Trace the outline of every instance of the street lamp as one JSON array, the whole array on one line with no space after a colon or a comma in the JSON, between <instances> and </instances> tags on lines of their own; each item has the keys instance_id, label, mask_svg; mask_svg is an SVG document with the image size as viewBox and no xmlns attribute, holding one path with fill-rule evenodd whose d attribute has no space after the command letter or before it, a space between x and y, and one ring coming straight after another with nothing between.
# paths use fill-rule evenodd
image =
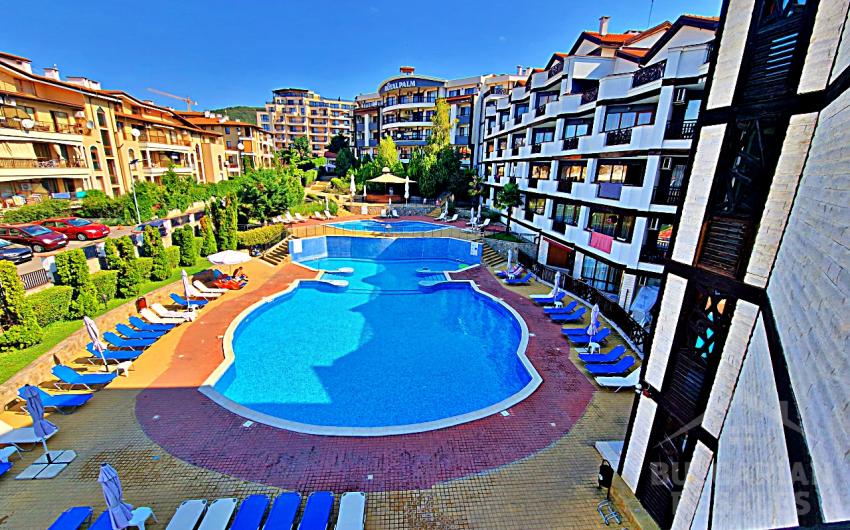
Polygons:
<instances>
[{"instance_id":1,"label":"street lamp","mask_svg":"<svg viewBox=\"0 0 850 530\"><path fill-rule=\"evenodd\" d=\"M239 142L236 147L237 147L239 153L237 163L239 170L240 175L243 174L243 162L242 158L244 149L245 147L244 143L240 142Z\"/></svg>"},{"instance_id":2,"label":"street lamp","mask_svg":"<svg viewBox=\"0 0 850 530\"><path fill-rule=\"evenodd\" d=\"M137 223L141 225L141 220L139 208L137 198L135 184L135 177L133 173L135 172L139 159L132 159L129 163L131 170L131 186L134 204L135 209L137 217ZM136 128L131 128L131 134L137 142L141 134L140 130Z\"/></svg>"}]
</instances>

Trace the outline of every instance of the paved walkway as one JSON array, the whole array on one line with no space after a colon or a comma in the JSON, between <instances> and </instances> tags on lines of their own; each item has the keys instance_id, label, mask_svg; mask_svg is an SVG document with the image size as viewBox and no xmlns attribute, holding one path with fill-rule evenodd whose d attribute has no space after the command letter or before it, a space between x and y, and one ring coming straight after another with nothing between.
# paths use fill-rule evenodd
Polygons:
<instances>
[{"instance_id":1,"label":"paved walkway","mask_svg":"<svg viewBox=\"0 0 850 530\"><path fill-rule=\"evenodd\" d=\"M484 267L454 274L477 281L481 288L503 298L523 315L532 334L528 354L545 381L532 396L511 409L508 417L498 415L448 429L407 436L362 439L312 436L282 431L257 424L243 428L244 420L210 402L194 388L221 361L221 335L233 316L261 297L284 288L294 279L311 273L293 265L275 268L253 261L246 268L252 279L248 288L209 305L196 322L169 333L142 357L130 378L121 378L74 415L50 417L63 429L51 442L51 448L77 450L81 457L56 480L16 483L9 474L0 480L0 528L43 528L68 505L85 504L104 509L96 479L99 463L109 461L123 477L129 503L149 505L166 521L180 501L189 498L241 497L257 492L273 494L285 488L307 492L326 487L338 492L353 488L369 491L367 527L432 529L477 528L568 529L603 528L594 507L604 495L594 487L599 458L592 446L597 439L623 438L632 400L631 395L598 391L574 363L559 332L524 295L543 286L506 290ZM14 467L19 470L41 452L37 449Z\"/></svg>"}]
</instances>

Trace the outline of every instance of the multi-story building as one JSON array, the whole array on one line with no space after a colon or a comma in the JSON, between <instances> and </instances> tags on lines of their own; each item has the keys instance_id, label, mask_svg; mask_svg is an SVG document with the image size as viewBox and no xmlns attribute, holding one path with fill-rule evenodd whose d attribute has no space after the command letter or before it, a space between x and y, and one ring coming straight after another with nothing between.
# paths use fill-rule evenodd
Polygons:
<instances>
[{"instance_id":1,"label":"multi-story building","mask_svg":"<svg viewBox=\"0 0 850 530\"><path fill-rule=\"evenodd\" d=\"M196 111L177 111L177 113L199 128L216 133L221 136L224 143L225 155L224 164L229 175L240 175L244 169L243 164L255 168L266 168L274 166L274 143L272 134L253 124L232 120L226 115L216 114L209 111L200 112Z\"/></svg>"},{"instance_id":2,"label":"multi-story building","mask_svg":"<svg viewBox=\"0 0 850 530\"><path fill-rule=\"evenodd\" d=\"M850 370L850 319L847 300L850 295L850 177L850 91L850 30L845 23L849 1L764 0L725 1L697 130L693 155L683 182L684 201L671 242L672 247L662 285L661 301L648 356L641 369L641 392L636 399L619 468L622 479L661 527L703 529L820 527L847 528L850 521L850 390L845 379Z\"/></svg>"},{"instance_id":3,"label":"multi-story building","mask_svg":"<svg viewBox=\"0 0 850 530\"><path fill-rule=\"evenodd\" d=\"M681 196L681 185L688 158L694 126L705 91L707 60L718 19L686 15L646 30L608 33L608 17L601 18L599 31L582 33L568 53L553 53L545 68L533 70L507 94L493 94L485 99L479 174L486 179L485 201L495 209L496 196L507 183L517 184L521 191L523 204L512 211L513 230L533 235L539 244L538 261L580 278L628 308L639 289L660 284L663 262L667 258L670 233L676 220Z\"/></svg>"},{"instance_id":4,"label":"multi-story building","mask_svg":"<svg viewBox=\"0 0 850 530\"><path fill-rule=\"evenodd\" d=\"M432 121L437 100L443 98L449 105L450 143L460 152L464 166L472 166L482 113L480 94L506 90L522 76L488 75L451 80L415 74L414 67L400 67L400 74L382 81L376 93L362 94L356 97L354 145L358 156L374 155L381 137L391 136L398 147L400 158L403 162L409 160L413 150L425 146L432 130Z\"/></svg>"},{"instance_id":5,"label":"multi-story building","mask_svg":"<svg viewBox=\"0 0 850 530\"><path fill-rule=\"evenodd\" d=\"M224 146L219 135L198 128L169 109L136 99L124 92L102 89L99 83L84 77L69 77L62 80L57 68L46 68L43 76L33 73L30 59L0 52L0 191L4 205L12 204L11 199L33 200L52 194L95 189L113 197L131 190L133 178L155 181L171 166L178 173L190 175L199 182L220 180L227 177L216 159L224 156Z\"/></svg>"},{"instance_id":6,"label":"multi-story building","mask_svg":"<svg viewBox=\"0 0 850 530\"><path fill-rule=\"evenodd\" d=\"M265 109L257 113L257 124L265 131L273 134L275 150L287 149L297 137L307 137L313 156L322 156L334 135L342 135L352 140L352 112L354 108L354 102L338 99L325 98L309 90L289 88L273 90L273 99L265 104Z\"/></svg>"}]
</instances>

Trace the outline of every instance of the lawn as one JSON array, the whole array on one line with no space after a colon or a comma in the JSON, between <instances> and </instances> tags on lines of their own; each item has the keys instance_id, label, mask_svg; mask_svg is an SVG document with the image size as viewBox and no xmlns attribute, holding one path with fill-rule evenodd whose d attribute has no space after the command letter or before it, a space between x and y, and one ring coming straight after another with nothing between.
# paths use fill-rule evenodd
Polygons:
<instances>
[{"instance_id":1,"label":"lawn","mask_svg":"<svg viewBox=\"0 0 850 530\"><path fill-rule=\"evenodd\" d=\"M0 383L4 382L33 361L51 349L74 332L84 327L81 320L55 322L45 327L43 340L38 344L25 349L12 351L0 354ZM181 280L181 269L177 268L167 280L145 282L140 287L140 296L148 293L169 284ZM105 307L92 316L98 316L127 303L132 303L134 300L124 299L113 299L108 302ZM195 266L185 269L190 276L211 267L210 262L202 258Z\"/></svg>"},{"instance_id":2,"label":"lawn","mask_svg":"<svg viewBox=\"0 0 850 530\"><path fill-rule=\"evenodd\" d=\"M512 234L504 232L496 232L487 235L486 238L504 241L522 243L526 242L526 241Z\"/></svg>"}]
</instances>

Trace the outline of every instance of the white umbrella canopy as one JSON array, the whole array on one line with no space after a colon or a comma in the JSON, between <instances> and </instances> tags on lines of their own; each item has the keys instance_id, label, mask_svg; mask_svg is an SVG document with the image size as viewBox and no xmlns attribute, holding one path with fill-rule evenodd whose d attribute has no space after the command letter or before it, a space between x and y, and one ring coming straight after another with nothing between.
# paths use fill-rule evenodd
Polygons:
<instances>
[{"instance_id":1,"label":"white umbrella canopy","mask_svg":"<svg viewBox=\"0 0 850 530\"><path fill-rule=\"evenodd\" d=\"M349 190L351 195L354 196L356 192L356 188L354 175L353 172L350 176L350 186Z\"/></svg>"},{"instance_id":2,"label":"white umbrella canopy","mask_svg":"<svg viewBox=\"0 0 850 530\"><path fill-rule=\"evenodd\" d=\"M477 211L477 217L479 221L480 222L482 214L482 205L479 203Z\"/></svg>"},{"instance_id":3,"label":"white umbrella canopy","mask_svg":"<svg viewBox=\"0 0 850 530\"><path fill-rule=\"evenodd\" d=\"M27 410L33 421L33 430L36 437L40 438L43 446L48 463L50 463L50 455L47 447L46 438L59 429L54 424L44 418L44 408L37 388L27 384L21 391L21 396L25 399Z\"/></svg>"},{"instance_id":4,"label":"white umbrella canopy","mask_svg":"<svg viewBox=\"0 0 850 530\"><path fill-rule=\"evenodd\" d=\"M557 295L560 289L561 271L556 271L554 278L554 285L553 296Z\"/></svg>"},{"instance_id":5,"label":"white umbrella canopy","mask_svg":"<svg viewBox=\"0 0 850 530\"><path fill-rule=\"evenodd\" d=\"M98 478L106 502L112 529L119 530L126 528L132 518L132 505L128 504L123 501L123 490L120 479L115 469L107 463L102 463Z\"/></svg>"},{"instance_id":6,"label":"white umbrella canopy","mask_svg":"<svg viewBox=\"0 0 850 530\"><path fill-rule=\"evenodd\" d=\"M184 268L181 271L181 278L184 291L184 296L187 301L191 300L190 299L191 290L188 275Z\"/></svg>"},{"instance_id":7,"label":"white umbrella canopy","mask_svg":"<svg viewBox=\"0 0 850 530\"><path fill-rule=\"evenodd\" d=\"M84 326L90 339L91 339L94 350L99 353L106 369L108 370L108 364L105 358L104 353L107 347L100 339L100 333L98 328L94 321L88 316L83 317Z\"/></svg>"},{"instance_id":8,"label":"white umbrella canopy","mask_svg":"<svg viewBox=\"0 0 850 530\"><path fill-rule=\"evenodd\" d=\"M231 250L226 250L207 256L207 259L212 263L216 265L235 265L245 263L251 260L251 258L247 253Z\"/></svg>"},{"instance_id":9,"label":"white umbrella canopy","mask_svg":"<svg viewBox=\"0 0 850 530\"><path fill-rule=\"evenodd\" d=\"M587 333L591 337L597 333L599 329L599 316L600 310L598 304L594 304L591 311L590 325L587 329Z\"/></svg>"},{"instance_id":10,"label":"white umbrella canopy","mask_svg":"<svg viewBox=\"0 0 850 530\"><path fill-rule=\"evenodd\" d=\"M513 255L513 249L508 249L506 270L510 271L512 267Z\"/></svg>"}]
</instances>

